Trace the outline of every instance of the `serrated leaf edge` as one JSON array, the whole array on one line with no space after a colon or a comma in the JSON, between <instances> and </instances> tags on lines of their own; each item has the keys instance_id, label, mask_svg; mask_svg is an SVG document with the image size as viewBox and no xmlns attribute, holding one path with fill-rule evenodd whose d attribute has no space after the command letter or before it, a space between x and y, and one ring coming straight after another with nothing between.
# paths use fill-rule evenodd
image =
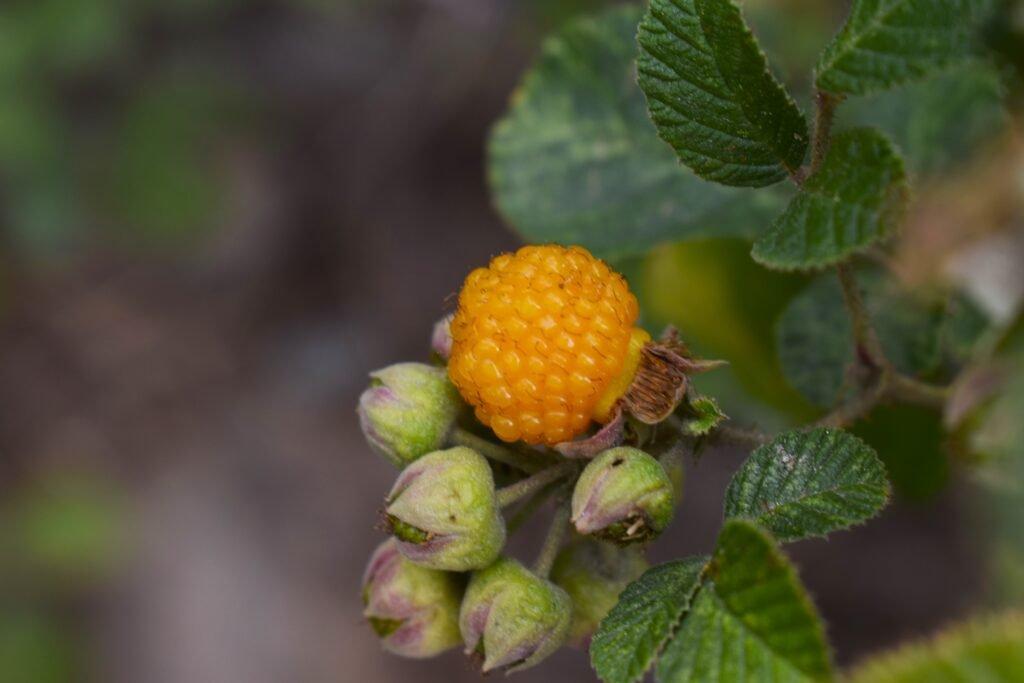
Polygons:
<instances>
[{"instance_id":1,"label":"serrated leaf edge","mask_svg":"<svg viewBox=\"0 0 1024 683\"><path fill-rule=\"evenodd\" d=\"M734 519L748 521L763 529L781 543L787 543L816 538L827 538L831 533L852 529L863 525L878 516L881 512L892 500L892 485L886 468L875 449L858 436L845 430L840 430L829 428L820 427L804 430L803 434L810 434L821 431L828 432L841 432L855 441L857 445L863 447L870 452L870 456L883 474L884 494L884 501L881 507L871 515L861 520L838 526L830 531L821 533L808 533L799 537L787 538L777 537L759 521L768 517L783 506L774 507L766 514L754 517L744 514L730 515L723 509L723 520L727 522ZM797 500L787 501L785 505L791 505L810 498L826 493L836 493L841 487L836 487L815 492L813 495L803 496ZM726 504L734 483L741 474L743 466L733 474L726 489ZM754 450L771 447L779 436L771 441Z\"/></svg>"}]
</instances>

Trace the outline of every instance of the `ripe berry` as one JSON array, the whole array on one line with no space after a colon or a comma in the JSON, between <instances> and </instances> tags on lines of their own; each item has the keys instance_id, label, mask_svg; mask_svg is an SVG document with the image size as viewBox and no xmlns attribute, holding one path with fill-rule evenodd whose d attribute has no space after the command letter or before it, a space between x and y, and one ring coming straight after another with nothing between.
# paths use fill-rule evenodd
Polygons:
<instances>
[{"instance_id":1,"label":"ripe berry","mask_svg":"<svg viewBox=\"0 0 1024 683\"><path fill-rule=\"evenodd\" d=\"M466 401L474 407L477 418L503 440L550 445L566 441L586 431L592 420L607 421L617 400L627 391L640 361L641 350L650 337L634 327L639 307L624 278L582 247L525 246L514 254L500 254L485 268L476 269L466 278L451 327L452 347L448 374Z\"/></svg>"}]
</instances>

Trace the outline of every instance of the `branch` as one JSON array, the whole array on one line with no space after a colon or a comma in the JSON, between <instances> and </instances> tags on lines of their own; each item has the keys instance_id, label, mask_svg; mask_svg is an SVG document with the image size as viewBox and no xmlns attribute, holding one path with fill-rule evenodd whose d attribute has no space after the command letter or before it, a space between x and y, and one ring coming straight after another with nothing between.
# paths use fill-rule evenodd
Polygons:
<instances>
[{"instance_id":1,"label":"branch","mask_svg":"<svg viewBox=\"0 0 1024 683\"><path fill-rule=\"evenodd\" d=\"M842 289L843 297L853 329L857 359L875 369L884 370L889 369L889 363L885 355L876 332L872 324L852 268L849 264L836 264L836 270Z\"/></svg>"},{"instance_id":2,"label":"branch","mask_svg":"<svg viewBox=\"0 0 1024 683\"><path fill-rule=\"evenodd\" d=\"M894 372L888 377L885 398L896 401L938 409L943 409L952 392L952 386L940 386L927 383L899 373Z\"/></svg>"},{"instance_id":3,"label":"branch","mask_svg":"<svg viewBox=\"0 0 1024 683\"><path fill-rule=\"evenodd\" d=\"M555 461L539 453L535 454L530 454L511 448L497 444L474 434L460 427L456 427L448 439L451 444L471 448L487 458L507 465L524 472L533 473L544 469Z\"/></svg>"},{"instance_id":4,"label":"branch","mask_svg":"<svg viewBox=\"0 0 1024 683\"><path fill-rule=\"evenodd\" d=\"M819 170L827 155L831 141L831 132L836 109L843 100L843 96L833 94L817 90L815 94L816 109L814 130L811 145L811 157L809 165L804 165L790 172L791 179L798 187L802 187L807 178Z\"/></svg>"},{"instance_id":5,"label":"branch","mask_svg":"<svg viewBox=\"0 0 1024 683\"><path fill-rule=\"evenodd\" d=\"M557 482L553 482L533 493L506 521L506 531L510 535L520 528L547 500L550 496L558 490L560 486L564 486L564 483Z\"/></svg>"},{"instance_id":6,"label":"branch","mask_svg":"<svg viewBox=\"0 0 1024 683\"><path fill-rule=\"evenodd\" d=\"M506 487L499 489L496 493L497 500L500 507L506 507L517 501L542 489L549 484L573 473L579 468L576 461L565 461L560 464L549 467Z\"/></svg>"},{"instance_id":7,"label":"branch","mask_svg":"<svg viewBox=\"0 0 1024 683\"><path fill-rule=\"evenodd\" d=\"M569 527L570 509L568 500L560 506L553 519L546 538L534 566L534 570L537 575L546 578L550 572L556 556L563 543Z\"/></svg>"},{"instance_id":8,"label":"branch","mask_svg":"<svg viewBox=\"0 0 1024 683\"><path fill-rule=\"evenodd\" d=\"M843 99L842 97L821 91L815 91L816 111L814 138L812 144L812 152L809 175L812 175L819 170L826 157L830 146L832 126L836 109Z\"/></svg>"}]
</instances>

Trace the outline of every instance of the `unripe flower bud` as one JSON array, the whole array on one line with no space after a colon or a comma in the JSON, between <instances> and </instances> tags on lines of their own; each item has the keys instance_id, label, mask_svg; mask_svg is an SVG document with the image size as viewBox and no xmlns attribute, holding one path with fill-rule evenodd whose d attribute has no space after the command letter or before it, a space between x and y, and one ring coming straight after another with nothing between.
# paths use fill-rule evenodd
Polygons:
<instances>
[{"instance_id":1,"label":"unripe flower bud","mask_svg":"<svg viewBox=\"0 0 1024 683\"><path fill-rule=\"evenodd\" d=\"M538 663L554 652L565 642L571 621L572 603L568 594L556 585L528 570L515 560L502 558L486 569L473 574L462 604L459 623L467 654L474 654L482 658L482 673L500 669L510 672L528 668Z\"/></svg>"},{"instance_id":2,"label":"unripe flower bud","mask_svg":"<svg viewBox=\"0 0 1024 683\"><path fill-rule=\"evenodd\" d=\"M431 342L431 352L438 358L446 362L448 361L451 355L453 343L451 332L451 327L452 315L448 315L435 323L432 331Z\"/></svg>"},{"instance_id":3,"label":"unripe flower bud","mask_svg":"<svg viewBox=\"0 0 1024 683\"><path fill-rule=\"evenodd\" d=\"M362 430L371 446L398 467L403 467L423 455L442 447L463 404L445 369L419 363L399 363L371 373L372 385L361 394L357 410Z\"/></svg>"},{"instance_id":4,"label":"unripe flower bud","mask_svg":"<svg viewBox=\"0 0 1024 683\"><path fill-rule=\"evenodd\" d=\"M486 567L497 558L505 542L505 527L496 497L492 471L486 459L470 448L457 447L427 454L411 464L400 474L387 499L385 512L386 522L397 540L400 552L409 559L423 566L452 571L465 571Z\"/></svg>"},{"instance_id":5,"label":"unripe flower bud","mask_svg":"<svg viewBox=\"0 0 1024 683\"><path fill-rule=\"evenodd\" d=\"M616 603L622 590L645 571L648 565L641 552L635 548L621 548L591 539L580 539L561 550L552 567L551 579L568 593L573 602L573 617L569 637L570 644L584 648L588 647L591 637L600 623Z\"/></svg>"},{"instance_id":6,"label":"unripe flower bud","mask_svg":"<svg viewBox=\"0 0 1024 683\"><path fill-rule=\"evenodd\" d=\"M577 482L572 499L572 521L579 533L586 535L590 534L620 544L625 544L649 540L659 534L670 522L674 509L673 485L661 464L645 452L629 447L618 447L603 452L587 465Z\"/></svg>"},{"instance_id":7,"label":"unripe flower bud","mask_svg":"<svg viewBox=\"0 0 1024 683\"><path fill-rule=\"evenodd\" d=\"M385 649L397 655L413 658L424 658L434 656L457 645L461 641L458 626L459 607L462 594L462 580L458 575L421 567L405 559L399 552L395 540L388 540L377 548L371 558L364 575L362 593L365 617L380 638Z\"/></svg>"}]
</instances>

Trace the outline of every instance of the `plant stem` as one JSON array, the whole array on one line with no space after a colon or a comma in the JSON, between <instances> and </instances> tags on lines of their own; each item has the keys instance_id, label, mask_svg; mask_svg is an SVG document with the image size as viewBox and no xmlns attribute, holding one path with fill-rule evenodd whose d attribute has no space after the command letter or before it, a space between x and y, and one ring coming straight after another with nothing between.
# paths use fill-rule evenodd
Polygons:
<instances>
[{"instance_id":1,"label":"plant stem","mask_svg":"<svg viewBox=\"0 0 1024 683\"><path fill-rule=\"evenodd\" d=\"M809 175L812 175L819 170L827 155L830 146L831 136L831 130L837 106L842 102L842 97L821 91L815 91L816 111L814 136L812 147Z\"/></svg>"},{"instance_id":2,"label":"plant stem","mask_svg":"<svg viewBox=\"0 0 1024 683\"><path fill-rule=\"evenodd\" d=\"M756 446L764 444L771 440L771 435L754 428L738 427L725 424L718 427L711 434L726 442L742 445L752 445Z\"/></svg>"},{"instance_id":3,"label":"plant stem","mask_svg":"<svg viewBox=\"0 0 1024 683\"><path fill-rule=\"evenodd\" d=\"M873 368L882 370L887 369L889 365L876 332L871 322L852 268L849 264L837 264L836 270L842 288L843 298L851 321L858 360L867 364Z\"/></svg>"},{"instance_id":4,"label":"plant stem","mask_svg":"<svg viewBox=\"0 0 1024 683\"><path fill-rule=\"evenodd\" d=\"M534 566L535 573L544 578L548 576L557 554L567 534L570 515L570 506L568 500L560 506L553 519L543 545Z\"/></svg>"},{"instance_id":5,"label":"plant stem","mask_svg":"<svg viewBox=\"0 0 1024 683\"><path fill-rule=\"evenodd\" d=\"M839 406L813 424L816 426L841 428L846 427L869 414L882 398L886 385L880 381L868 389L859 393L851 400Z\"/></svg>"},{"instance_id":6,"label":"plant stem","mask_svg":"<svg viewBox=\"0 0 1024 683\"><path fill-rule=\"evenodd\" d=\"M549 467L506 487L499 489L496 493L498 503L500 507L506 507L518 500L542 489L549 484L569 475L577 470L578 464L574 461L567 461L560 464Z\"/></svg>"},{"instance_id":7,"label":"plant stem","mask_svg":"<svg viewBox=\"0 0 1024 683\"><path fill-rule=\"evenodd\" d=\"M507 534L511 535L527 521L559 487L560 482L553 482L533 493L507 520L506 525Z\"/></svg>"},{"instance_id":8,"label":"plant stem","mask_svg":"<svg viewBox=\"0 0 1024 683\"><path fill-rule=\"evenodd\" d=\"M889 375L886 393L886 397L892 400L939 409L944 407L951 393L951 387L933 385L896 372Z\"/></svg>"},{"instance_id":9,"label":"plant stem","mask_svg":"<svg viewBox=\"0 0 1024 683\"><path fill-rule=\"evenodd\" d=\"M460 427L456 427L449 438L450 443L454 445L469 447L487 458L504 464L527 473L533 473L542 470L549 464L548 459L539 454L535 456L529 455L517 450L497 444L474 434Z\"/></svg>"}]
</instances>

